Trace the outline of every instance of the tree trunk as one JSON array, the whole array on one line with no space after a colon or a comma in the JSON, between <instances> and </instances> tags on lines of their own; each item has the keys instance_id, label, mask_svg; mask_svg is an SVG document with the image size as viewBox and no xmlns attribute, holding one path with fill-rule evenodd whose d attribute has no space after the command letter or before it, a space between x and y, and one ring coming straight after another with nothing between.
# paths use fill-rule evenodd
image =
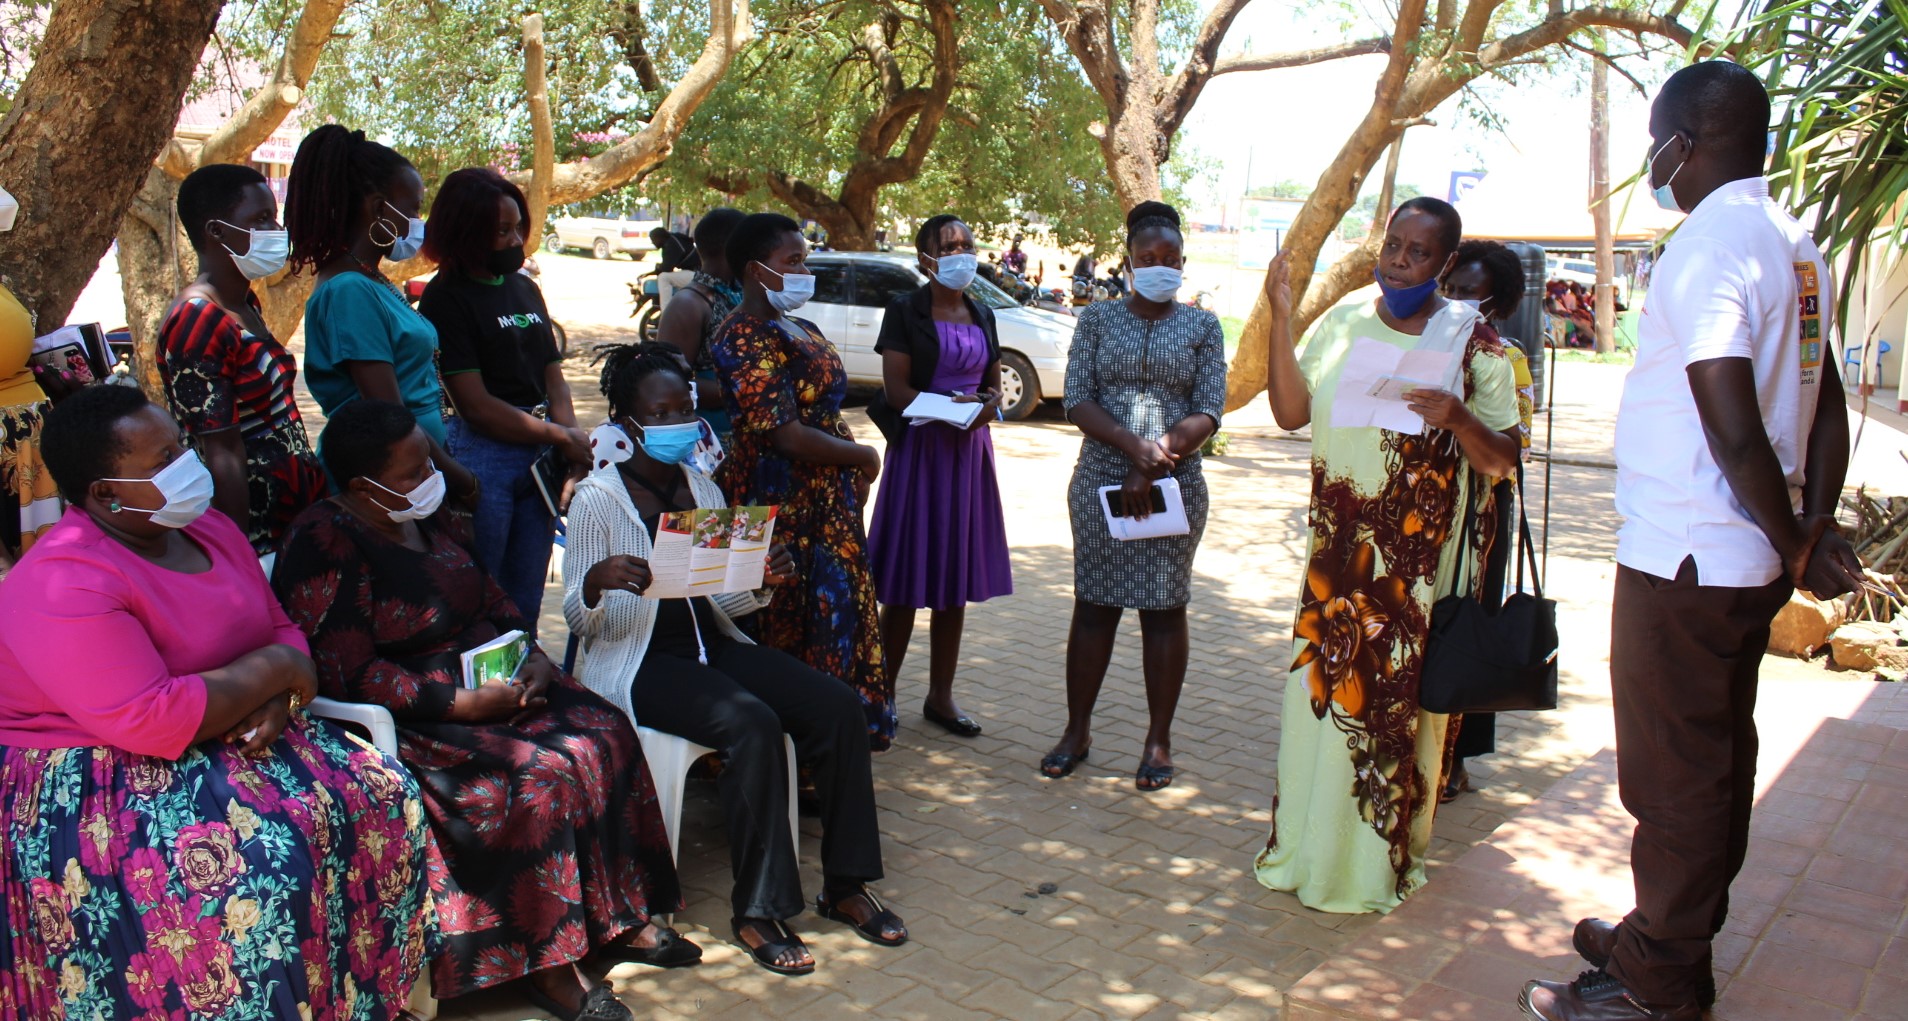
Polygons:
<instances>
[{"instance_id":1,"label":"tree trunk","mask_svg":"<svg viewBox=\"0 0 1908 1021\"><path fill-rule=\"evenodd\" d=\"M526 100L533 128L532 179L526 191L528 214L525 230L526 246L533 251L541 244L549 203L549 186L554 166L554 134L547 83L542 14L530 14L523 19Z\"/></svg>"},{"instance_id":2,"label":"tree trunk","mask_svg":"<svg viewBox=\"0 0 1908 1021\"><path fill-rule=\"evenodd\" d=\"M147 174L119 226L118 261L126 319L134 340L133 370L135 377L155 400L164 400L154 354L158 328L171 301L197 273L197 260L176 217L179 182L157 166L149 166Z\"/></svg>"},{"instance_id":3,"label":"tree trunk","mask_svg":"<svg viewBox=\"0 0 1908 1021\"><path fill-rule=\"evenodd\" d=\"M1121 112L1099 140L1115 194L1123 210L1129 210L1141 202L1160 199L1163 194L1159 165L1154 156L1154 110L1137 111L1129 107Z\"/></svg>"},{"instance_id":4,"label":"tree trunk","mask_svg":"<svg viewBox=\"0 0 1908 1021\"><path fill-rule=\"evenodd\" d=\"M1593 58L1591 64L1590 173L1589 198L1592 210L1595 235L1595 262L1596 278L1594 295L1595 350L1600 353L1615 352L1614 251L1610 182L1608 124L1608 68L1603 60ZM1605 34L1599 29L1593 35L1595 51L1600 54L1605 50Z\"/></svg>"},{"instance_id":5,"label":"tree trunk","mask_svg":"<svg viewBox=\"0 0 1908 1021\"><path fill-rule=\"evenodd\" d=\"M0 236L0 261L22 303L49 329L62 323L100 261L177 121L183 96L222 6L222 0L62 0L53 7L37 56L0 127L0 179L21 204L16 229Z\"/></svg>"}]
</instances>

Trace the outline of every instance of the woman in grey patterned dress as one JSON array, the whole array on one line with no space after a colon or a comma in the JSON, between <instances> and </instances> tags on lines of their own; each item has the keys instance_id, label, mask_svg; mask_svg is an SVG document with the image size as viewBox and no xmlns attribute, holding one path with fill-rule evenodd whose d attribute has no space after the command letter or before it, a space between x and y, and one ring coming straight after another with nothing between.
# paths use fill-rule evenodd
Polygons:
<instances>
[{"instance_id":1,"label":"woman in grey patterned dress","mask_svg":"<svg viewBox=\"0 0 1908 1021\"><path fill-rule=\"evenodd\" d=\"M1177 212L1163 203L1145 202L1128 213L1127 251L1135 285L1125 299L1094 304L1082 311L1070 352L1065 401L1069 419L1086 434L1069 491L1075 559L1075 600L1067 656L1068 725L1064 734L1040 765L1045 777L1064 778L1089 756L1092 710L1102 685L1124 608L1139 610L1150 724L1136 776L1138 790L1159 790L1173 782L1170 729L1185 675L1189 643L1186 613L1193 557L1204 528L1208 504L1199 451L1219 425L1225 390L1224 340L1215 315L1174 301L1184 254ZM1122 541L1110 537L1099 489L1108 485L1122 487L1110 495L1132 517L1147 517L1154 482L1170 474L1179 482L1191 528L1187 535Z\"/></svg>"}]
</instances>

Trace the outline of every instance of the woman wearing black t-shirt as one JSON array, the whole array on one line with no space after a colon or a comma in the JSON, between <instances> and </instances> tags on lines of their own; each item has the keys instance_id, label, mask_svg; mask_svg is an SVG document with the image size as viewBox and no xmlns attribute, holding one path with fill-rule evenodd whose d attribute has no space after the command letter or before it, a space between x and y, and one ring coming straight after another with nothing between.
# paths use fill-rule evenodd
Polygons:
<instances>
[{"instance_id":1,"label":"woman wearing black t-shirt","mask_svg":"<svg viewBox=\"0 0 1908 1021\"><path fill-rule=\"evenodd\" d=\"M471 550L530 622L538 620L554 525L532 473L535 461L548 447L557 447L579 478L590 459L586 435L578 429L546 305L536 284L517 270L523 265L527 205L520 190L492 169L468 168L449 174L432 204L422 253L440 266L425 290L418 308L438 329L441 374L452 408L446 422L449 453L476 474L481 485Z\"/></svg>"}]
</instances>

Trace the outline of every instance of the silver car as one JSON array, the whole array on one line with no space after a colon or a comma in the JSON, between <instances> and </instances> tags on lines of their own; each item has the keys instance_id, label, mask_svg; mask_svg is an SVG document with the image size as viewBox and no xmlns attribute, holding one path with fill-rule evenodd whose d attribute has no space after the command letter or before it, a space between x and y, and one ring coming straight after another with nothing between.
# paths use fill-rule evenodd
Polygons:
<instances>
[{"instance_id":1,"label":"silver car","mask_svg":"<svg viewBox=\"0 0 1908 1021\"><path fill-rule=\"evenodd\" d=\"M806 263L816 276L816 296L796 314L817 324L841 354L851 385L878 386L882 383L882 357L874 350L887 304L928 282L911 258L868 252L820 252L809 255ZM987 280L978 277L966 290L970 299L994 310L1001 349L1002 413L1007 420L1026 419L1043 399L1061 399L1069 350L1076 321L1073 317L1021 306Z\"/></svg>"}]
</instances>

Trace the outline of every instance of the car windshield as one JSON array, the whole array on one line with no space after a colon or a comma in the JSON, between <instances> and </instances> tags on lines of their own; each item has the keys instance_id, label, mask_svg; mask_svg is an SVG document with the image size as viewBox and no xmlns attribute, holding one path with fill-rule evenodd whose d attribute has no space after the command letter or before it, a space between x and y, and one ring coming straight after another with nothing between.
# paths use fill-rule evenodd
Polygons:
<instances>
[{"instance_id":1,"label":"car windshield","mask_svg":"<svg viewBox=\"0 0 1908 1021\"><path fill-rule=\"evenodd\" d=\"M986 279L978 276L968 286L965 293L979 304L995 310L1019 307L1018 303Z\"/></svg>"}]
</instances>

